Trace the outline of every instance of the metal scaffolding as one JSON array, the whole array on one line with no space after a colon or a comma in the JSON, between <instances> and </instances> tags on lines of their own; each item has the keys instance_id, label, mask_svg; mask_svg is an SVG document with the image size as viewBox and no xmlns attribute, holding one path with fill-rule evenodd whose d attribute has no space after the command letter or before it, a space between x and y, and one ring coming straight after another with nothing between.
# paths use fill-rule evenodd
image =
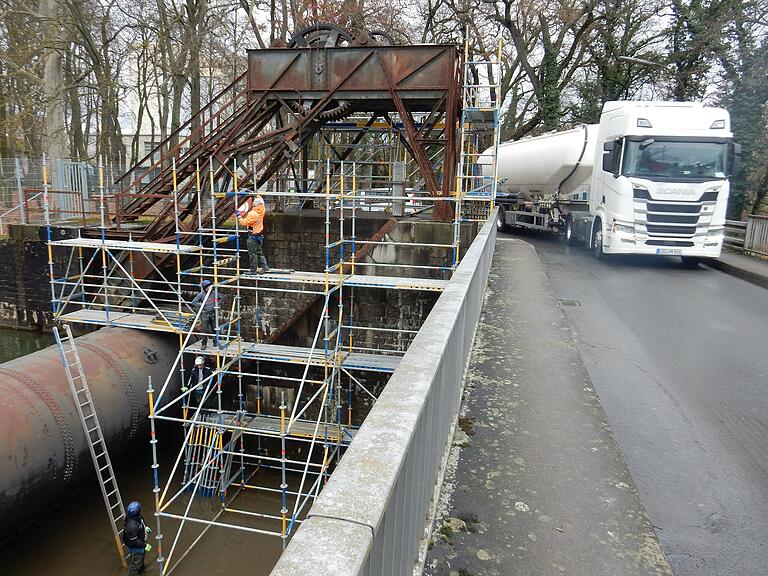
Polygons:
<instances>
[{"instance_id":1,"label":"metal scaffolding","mask_svg":"<svg viewBox=\"0 0 768 576\"><path fill-rule=\"evenodd\" d=\"M354 413L355 399L377 400L365 378L375 375L384 380L397 366L416 330L399 326L361 326L356 321L356 291L364 289L442 292L459 260L462 223L486 218L495 198L495 152L498 145L499 91L498 62L465 62L460 150L455 191L447 196L437 192L453 183L455 114L450 89L410 111L396 93L397 85L421 68L392 80L386 53L377 48L352 53L367 63L377 57L389 89L398 111L352 112L343 120L330 120L278 162L269 165L270 151L257 151L242 142L223 155L202 156L200 140L194 142L195 158L189 152L159 159L162 175L142 187L135 178L128 206L159 214L149 226L134 235L127 223L138 218L129 212L110 218L109 205L119 212L120 194L109 194L99 168L98 223L71 239L54 235L47 179L43 187L53 312L56 321L102 326L115 326L176 334L179 352L164 382L148 384L158 560L161 574L171 573L212 527L276 536L286 545L363 420ZM242 267L243 233L232 207L257 194L279 210L314 205L324 213L323 267L318 270L273 269L252 276ZM265 341L262 326L265 297L303 295L318 299L320 312L308 346L287 346ZM370 211L406 218L439 207L454 213L452 242L402 242L388 235L395 221L370 238L360 237L357 218ZM231 119L262 110L246 126L265 130L271 139L287 132L268 99L264 109L251 108L234 86ZM169 470L160 470L157 423L163 421L178 424L183 439ZM397 252L418 247L442 255L427 263L366 261L365 255L378 247ZM190 357L206 356L213 372L189 389ZM355 337L360 329L398 337L402 346L366 345ZM279 495L279 509L271 513L251 505L244 493ZM429 63L447 62L453 47L419 48L415 54ZM213 331L205 332L199 321L207 302L213 302ZM280 389L279 405L270 412L264 394L275 385ZM189 295L200 289L204 280L210 281L200 306L190 304ZM202 124L220 124L223 105ZM492 176L483 173L481 163L491 156ZM296 61L306 55L298 49L285 52ZM477 153L490 140L492 152ZM303 109L292 113L303 122ZM435 177L447 167L442 183ZM268 163L268 178L259 171ZM484 70L478 77L471 66Z\"/></svg>"},{"instance_id":2,"label":"metal scaffolding","mask_svg":"<svg viewBox=\"0 0 768 576\"><path fill-rule=\"evenodd\" d=\"M459 243L460 223L470 221L485 221L494 208L498 179L497 153L500 141L501 69L501 38L498 42L495 58L477 59L469 53L469 42L467 38L464 47L461 125L459 143L459 156L456 180L457 209L455 215L457 247Z\"/></svg>"}]
</instances>

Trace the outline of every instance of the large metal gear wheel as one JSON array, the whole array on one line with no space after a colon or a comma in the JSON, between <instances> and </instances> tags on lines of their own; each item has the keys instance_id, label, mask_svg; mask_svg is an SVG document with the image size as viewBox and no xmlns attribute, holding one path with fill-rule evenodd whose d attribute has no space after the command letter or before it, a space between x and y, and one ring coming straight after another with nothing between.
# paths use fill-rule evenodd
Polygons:
<instances>
[{"instance_id":1,"label":"large metal gear wheel","mask_svg":"<svg viewBox=\"0 0 768 576\"><path fill-rule=\"evenodd\" d=\"M368 32L369 39L376 45L383 46L391 46L395 45L395 41L390 34L383 30L376 29Z\"/></svg>"},{"instance_id":2,"label":"large metal gear wheel","mask_svg":"<svg viewBox=\"0 0 768 576\"><path fill-rule=\"evenodd\" d=\"M354 44L354 38L351 33L337 26L325 23L318 23L295 32L289 44L293 48L327 48L348 46ZM319 114L319 118L325 121L333 121L342 119L352 111L352 101L333 101ZM304 113L312 107L312 102L306 102L303 106L296 101L293 105L297 113Z\"/></svg>"},{"instance_id":3,"label":"large metal gear wheel","mask_svg":"<svg viewBox=\"0 0 768 576\"><path fill-rule=\"evenodd\" d=\"M347 31L334 25L325 23L318 23L299 30L295 32L289 44L291 48L300 48L309 47L313 48L330 47L338 47L351 45L354 41L354 37Z\"/></svg>"}]
</instances>

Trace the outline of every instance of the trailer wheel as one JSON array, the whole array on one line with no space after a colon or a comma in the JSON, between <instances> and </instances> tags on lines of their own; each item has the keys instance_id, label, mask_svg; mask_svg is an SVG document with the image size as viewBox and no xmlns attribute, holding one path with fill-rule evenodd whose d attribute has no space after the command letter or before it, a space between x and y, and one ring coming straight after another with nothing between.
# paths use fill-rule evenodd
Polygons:
<instances>
[{"instance_id":1,"label":"trailer wheel","mask_svg":"<svg viewBox=\"0 0 768 576\"><path fill-rule=\"evenodd\" d=\"M573 219L569 216L566 221L565 234L564 233L565 240L568 245L576 245L576 238L574 233L573 224Z\"/></svg>"},{"instance_id":2,"label":"trailer wheel","mask_svg":"<svg viewBox=\"0 0 768 576\"><path fill-rule=\"evenodd\" d=\"M605 254L603 251L603 239L602 224L600 220L595 220L595 230L593 234L592 241L593 254L597 260L601 260L605 258Z\"/></svg>"},{"instance_id":3,"label":"trailer wheel","mask_svg":"<svg viewBox=\"0 0 768 576\"><path fill-rule=\"evenodd\" d=\"M499 206L496 223L497 227L497 231L505 232L508 231L508 227L505 221L505 211L503 207Z\"/></svg>"}]
</instances>

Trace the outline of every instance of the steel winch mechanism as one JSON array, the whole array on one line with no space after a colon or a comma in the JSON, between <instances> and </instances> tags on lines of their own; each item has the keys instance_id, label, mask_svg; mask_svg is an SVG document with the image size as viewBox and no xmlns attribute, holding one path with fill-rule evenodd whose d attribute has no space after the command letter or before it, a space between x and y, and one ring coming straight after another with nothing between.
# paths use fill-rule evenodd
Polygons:
<instances>
[{"instance_id":1,"label":"steel winch mechanism","mask_svg":"<svg viewBox=\"0 0 768 576\"><path fill-rule=\"evenodd\" d=\"M319 23L302 29L295 32L288 45L289 48L308 48L317 49L362 46L392 46L396 44L390 34L380 30L373 30L357 36L342 28L331 24ZM332 100L319 114L319 119L330 122L341 120L354 112L354 102L350 100ZM317 102L300 98L296 100L287 100L293 107L296 113L305 115ZM323 61L319 59L312 70L316 75L321 76L326 72Z\"/></svg>"}]
</instances>

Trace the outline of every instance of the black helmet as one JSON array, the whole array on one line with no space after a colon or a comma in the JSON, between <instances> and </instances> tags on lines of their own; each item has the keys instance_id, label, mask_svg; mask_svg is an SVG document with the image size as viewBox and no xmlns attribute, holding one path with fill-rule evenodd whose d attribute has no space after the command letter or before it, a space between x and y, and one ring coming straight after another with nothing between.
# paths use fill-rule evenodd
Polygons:
<instances>
[{"instance_id":1,"label":"black helmet","mask_svg":"<svg viewBox=\"0 0 768 576\"><path fill-rule=\"evenodd\" d=\"M136 517L140 515L141 511L141 504L137 501L133 501L127 505L126 512L127 516Z\"/></svg>"}]
</instances>

